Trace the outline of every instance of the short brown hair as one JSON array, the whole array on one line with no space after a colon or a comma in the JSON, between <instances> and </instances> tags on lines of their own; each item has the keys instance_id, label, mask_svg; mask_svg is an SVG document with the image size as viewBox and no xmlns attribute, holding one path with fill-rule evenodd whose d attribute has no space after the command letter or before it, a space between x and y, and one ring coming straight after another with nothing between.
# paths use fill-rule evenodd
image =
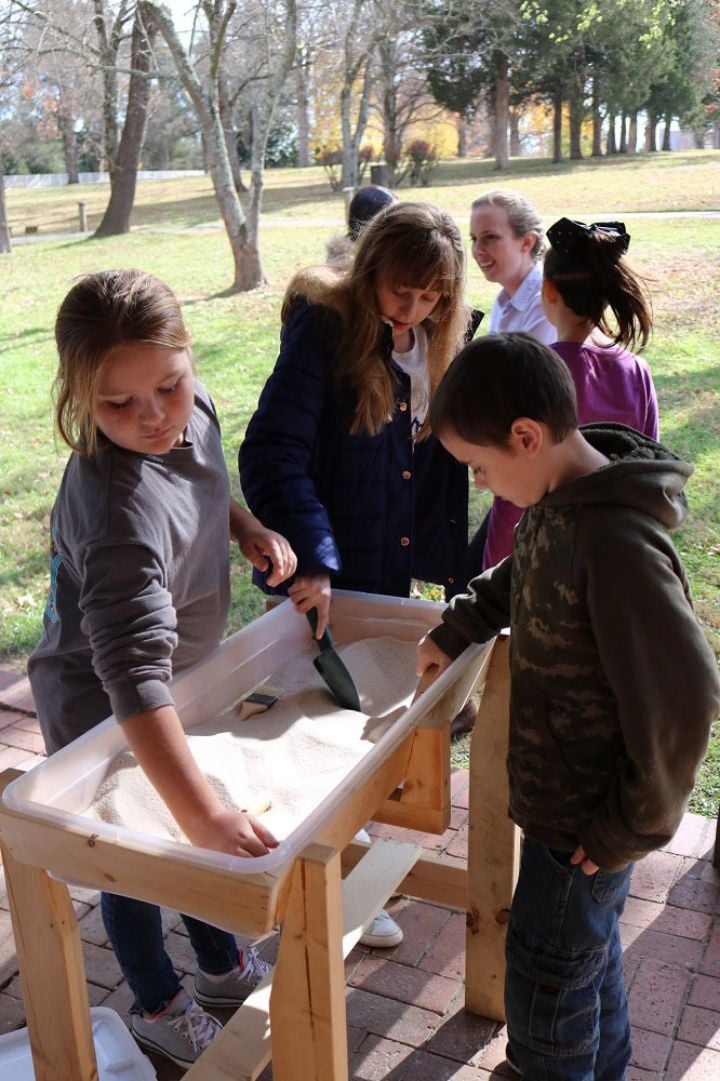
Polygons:
<instances>
[{"instance_id":1,"label":"short brown hair","mask_svg":"<svg viewBox=\"0 0 720 1081\"><path fill-rule=\"evenodd\" d=\"M470 343L458 354L442 380L430 406L430 423L436 435L451 431L467 442L482 446L507 446L514 420L522 416L547 425L556 442L560 442L577 427L575 388L569 370L557 353L527 333L514 332L502 334L489 334Z\"/></svg>"},{"instance_id":2,"label":"short brown hair","mask_svg":"<svg viewBox=\"0 0 720 1081\"><path fill-rule=\"evenodd\" d=\"M183 319L178 301L169 287L148 273L134 269L121 269L89 274L75 284L61 303L56 320L55 335L59 358L59 366L54 385L55 413L57 428L64 441L74 450L86 456L92 455L96 447L95 413L98 384L103 363L115 348L128 341L140 341L175 350L189 349L191 339Z\"/></svg>"}]
</instances>

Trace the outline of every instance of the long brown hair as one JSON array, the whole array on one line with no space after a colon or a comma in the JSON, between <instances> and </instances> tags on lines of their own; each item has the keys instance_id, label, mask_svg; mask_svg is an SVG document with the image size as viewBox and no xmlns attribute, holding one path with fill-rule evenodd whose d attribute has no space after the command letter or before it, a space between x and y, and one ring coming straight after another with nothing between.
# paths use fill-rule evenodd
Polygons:
<instances>
[{"instance_id":1,"label":"long brown hair","mask_svg":"<svg viewBox=\"0 0 720 1081\"><path fill-rule=\"evenodd\" d=\"M91 456L96 450L96 430L95 417L97 393L102 365L112 350L127 341L140 341L176 350L190 349L190 336L183 320L178 301L168 286L149 274L135 269L121 269L89 274L75 284L61 303L55 323L55 336L59 359L59 366L53 388L56 424L61 437L72 449L85 456Z\"/></svg>"},{"instance_id":2,"label":"long brown hair","mask_svg":"<svg viewBox=\"0 0 720 1081\"><path fill-rule=\"evenodd\" d=\"M376 435L392 417L396 390L393 375L387 363L384 345L386 328L379 316L376 291L380 281L411 288L439 290L440 297L428 320L428 371L431 398L449 364L462 345L470 314L463 301L465 278L465 253L460 231L447 213L424 203L397 203L386 208L368 223L361 236L351 266L341 271L321 266L297 273L287 288L282 313L285 322L298 295L339 312L342 324L342 341L337 353L335 374L338 382L353 391L357 402L351 432L366 431Z\"/></svg>"}]
</instances>

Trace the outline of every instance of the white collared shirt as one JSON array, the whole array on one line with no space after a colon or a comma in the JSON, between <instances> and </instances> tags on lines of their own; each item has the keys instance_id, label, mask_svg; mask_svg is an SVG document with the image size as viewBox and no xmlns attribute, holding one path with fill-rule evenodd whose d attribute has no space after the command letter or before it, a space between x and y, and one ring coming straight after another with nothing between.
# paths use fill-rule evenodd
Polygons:
<instances>
[{"instance_id":1,"label":"white collared shirt","mask_svg":"<svg viewBox=\"0 0 720 1081\"><path fill-rule=\"evenodd\" d=\"M496 298L491 311L489 330L492 334L496 332L521 331L530 334L542 342L549 345L557 340L557 330L546 318L543 310L541 297L542 283L542 267L540 263L535 263L512 297L503 287Z\"/></svg>"}]
</instances>

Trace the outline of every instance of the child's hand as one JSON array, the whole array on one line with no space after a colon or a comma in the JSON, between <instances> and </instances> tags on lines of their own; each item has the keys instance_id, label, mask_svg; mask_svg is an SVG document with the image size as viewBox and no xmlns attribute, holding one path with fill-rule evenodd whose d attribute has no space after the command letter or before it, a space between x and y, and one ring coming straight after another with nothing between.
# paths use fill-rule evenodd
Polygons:
<instances>
[{"instance_id":1,"label":"child's hand","mask_svg":"<svg viewBox=\"0 0 720 1081\"><path fill-rule=\"evenodd\" d=\"M297 558L291 546L285 537L271 530L261 527L245 531L239 539L239 545L243 554L254 567L263 573L272 567L267 579L267 585L276 586L291 576L297 568Z\"/></svg>"},{"instance_id":2,"label":"child's hand","mask_svg":"<svg viewBox=\"0 0 720 1081\"><path fill-rule=\"evenodd\" d=\"M331 595L330 577L326 574L319 575L296 578L288 592L295 606L299 612L304 613L315 607L318 612L318 618L316 634L317 640L322 637L328 624Z\"/></svg>"},{"instance_id":3,"label":"child's hand","mask_svg":"<svg viewBox=\"0 0 720 1081\"><path fill-rule=\"evenodd\" d=\"M438 676L450 666L452 659L441 650L427 633L420 641L417 646L417 659L416 674L421 677L429 667L435 665L438 667Z\"/></svg>"},{"instance_id":4,"label":"child's hand","mask_svg":"<svg viewBox=\"0 0 720 1081\"><path fill-rule=\"evenodd\" d=\"M570 860L571 865L580 865L583 873L589 876L595 874L599 869L598 865L587 857L583 847L579 845L573 854Z\"/></svg>"},{"instance_id":5,"label":"child's hand","mask_svg":"<svg viewBox=\"0 0 720 1081\"><path fill-rule=\"evenodd\" d=\"M192 831L192 837L188 832L188 840L194 845L242 857L255 857L267 854L271 848L277 847L278 842L271 833L255 818L242 812L221 811L204 818Z\"/></svg>"}]
</instances>

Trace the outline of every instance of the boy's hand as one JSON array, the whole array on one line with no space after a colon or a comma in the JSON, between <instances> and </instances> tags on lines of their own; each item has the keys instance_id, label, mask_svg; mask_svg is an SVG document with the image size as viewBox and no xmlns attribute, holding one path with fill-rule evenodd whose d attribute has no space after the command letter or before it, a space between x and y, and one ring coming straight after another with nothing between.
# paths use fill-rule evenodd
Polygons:
<instances>
[{"instance_id":1,"label":"boy's hand","mask_svg":"<svg viewBox=\"0 0 720 1081\"><path fill-rule=\"evenodd\" d=\"M587 857L583 847L579 845L571 857L570 863L575 866L579 864L584 874L589 876L594 874L600 869L594 862Z\"/></svg>"},{"instance_id":2,"label":"boy's hand","mask_svg":"<svg viewBox=\"0 0 720 1081\"><path fill-rule=\"evenodd\" d=\"M325 573L313 576L297 577L287 591L298 611L304 614L313 608L317 608L318 616L317 628L315 637L320 640L328 624L331 595L331 585L329 576Z\"/></svg>"},{"instance_id":3,"label":"boy's hand","mask_svg":"<svg viewBox=\"0 0 720 1081\"><path fill-rule=\"evenodd\" d=\"M297 558L291 546L284 536L266 528L261 527L245 531L239 538L239 545L243 554L254 567L263 573L272 567L267 579L267 585L276 586L291 576L297 568Z\"/></svg>"},{"instance_id":4,"label":"boy's hand","mask_svg":"<svg viewBox=\"0 0 720 1081\"><path fill-rule=\"evenodd\" d=\"M221 811L204 818L190 833L186 832L189 841L194 845L242 857L255 857L267 854L271 848L277 847L278 842L271 833L255 818L242 812Z\"/></svg>"},{"instance_id":5,"label":"boy's hand","mask_svg":"<svg viewBox=\"0 0 720 1081\"><path fill-rule=\"evenodd\" d=\"M434 665L438 667L438 676L450 666L452 659L439 648L429 634L426 634L420 641L417 646L417 661L416 672L418 676L422 676L428 668Z\"/></svg>"}]
</instances>

